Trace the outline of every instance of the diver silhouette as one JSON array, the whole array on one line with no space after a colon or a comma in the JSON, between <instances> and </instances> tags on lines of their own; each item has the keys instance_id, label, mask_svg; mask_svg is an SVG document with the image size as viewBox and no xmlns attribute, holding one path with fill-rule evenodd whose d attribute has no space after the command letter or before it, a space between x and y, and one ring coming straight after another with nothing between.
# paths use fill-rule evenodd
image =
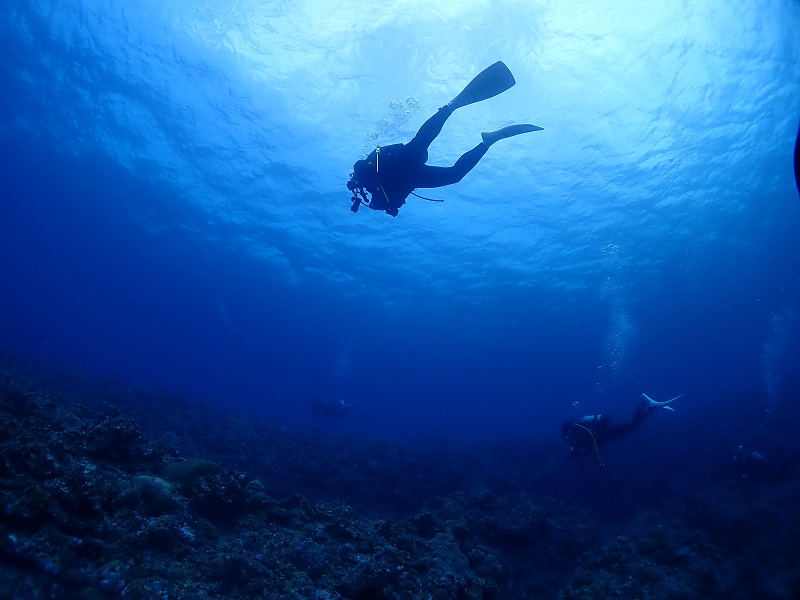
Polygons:
<instances>
[{"instance_id":1,"label":"diver silhouette","mask_svg":"<svg viewBox=\"0 0 800 600\"><path fill-rule=\"evenodd\" d=\"M562 436L570 445L570 458L579 458L594 453L597 457L600 466L605 466L600 459L600 448L610 442L626 436L633 432L645 421L648 416L657 410L662 409L673 412L669 404L683 396L683 394L664 402L658 402L642 393L642 401L636 409L630 422L616 424L610 415L593 415L585 416L578 420L568 420L562 426Z\"/></svg>"},{"instance_id":2,"label":"diver silhouette","mask_svg":"<svg viewBox=\"0 0 800 600\"><path fill-rule=\"evenodd\" d=\"M318 400L311 405L312 410L316 415L324 417L332 417L330 416L343 417L348 413L350 408L359 403L357 402L348 403L343 399L337 401L330 399L326 399L324 400Z\"/></svg>"},{"instance_id":3,"label":"diver silhouette","mask_svg":"<svg viewBox=\"0 0 800 600\"><path fill-rule=\"evenodd\" d=\"M769 457L764 453L748 449L741 444L735 449L732 462L737 474L741 480L756 483L763 483L776 485L784 482L794 470L800 456L800 445L776 459Z\"/></svg>"},{"instance_id":4,"label":"diver silhouette","mask_svg":"<svg viewBox=\"0 0 800 600\"><path fill-rule=\"evenodd\" d=\"M794 172L795 176L796 186L798 190L798 195L800 195L800 125L799 123L796 139L794 154Z\"/></svg>"},{"instance_id":5,"label":"diver silhouette","mask_svg":"<svg viewBox=\"0 0 800 600\"><path fill-rule=\"evenodd\" d=\"M346 187L353 193L351 211L356 213L362 202L371 209L384 211L395 217L410 193L427 200L439 201L414 194L416 188L437 188L457 183L478 164L491 145L500 140L524 133L542 130L543 128L529 124L512 125L493 132L481 133L482 142L461 156L451 168L426 165L428 158L428 147L439 134L449 116L457 109L495 96L511 88L516 82L507 66L499 61L478 74L458 95L423 124L413 139L406 144L396 144L375 148L368 157L355 163Z\"/></svg>"}]
</instances>

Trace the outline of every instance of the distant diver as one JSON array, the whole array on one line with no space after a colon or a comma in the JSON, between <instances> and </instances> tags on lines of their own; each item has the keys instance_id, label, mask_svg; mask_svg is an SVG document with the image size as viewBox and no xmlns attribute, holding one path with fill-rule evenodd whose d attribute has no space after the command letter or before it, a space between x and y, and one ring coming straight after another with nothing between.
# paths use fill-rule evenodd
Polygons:
<instances>
[{"instance_id":1,"label":"distant diver","mask_svg":"<svg viewBox=\"0 0 800 600\"><path fill-rule=\"evenodd\" d=\"M734 450L733 465L740 479L747 482L771 484L775 485L783 483L794 470L800 456L800 445L777 459L772 459L763 453L747 449L744 445L740 445Z\"/></svg>"},{"instance_id":2,"label":"distant diver","mask_svg":"<svg viewBox=\"0 0 800 600\"><path fill-rule=\"evenodd\" d=\"M318 416L327 417L335 416L338 417L342 417L349 412L350 407L354 406L358 402L348 403L342 399L337 401L330 399L315 401L311 407L313 412Z\"/></svg>"},{"instance_id":3,"label":"distant diver","mask_svg":"<svg viewBox=\"0 0 800 600\"><path fill-rule=\"evenodd\" d=\"M585 416L576 421L572 420L565 422L562 426L562 436L570 445L570 458L578 458L594 453L601 467L604 465L600 458L600 448L610 442L626 436L637 429L645 420L648 416L657 410L662 409L674 412L669 404L683 396L683 394L664 402L657 402L645 394L642 394L642 401L635 411L631 421L627 423L614 424L610 415L595 415Z\"/></svg>"},{"instance_id":4,"label":"distant diver","mask_svg":"<svg viewBox=\"0 0 800 600\"><path fill-rule=\"evenodd\" d=\"M476 166L492 144L500 140L520 134L544 129L530 124L511 125L495 131L481 133L482 142L461 156L452 167L427 166L428 148L441 131L446 120L457 109L495 96L511 88L516 82L507 66L500 60L479 73L458 95L423 124L413 139L406 144L395 144L376 148L365 160L357 160L346 187L352 192L351 212L357 212L362 203L374 210L381 210L392 216L397 216L400 208L410 194L429 200L438 201L413 194L416 188L437 188L457 183ZM367 198L366 192L371 193L371 199Z\"/></svg>"}]
</instances>

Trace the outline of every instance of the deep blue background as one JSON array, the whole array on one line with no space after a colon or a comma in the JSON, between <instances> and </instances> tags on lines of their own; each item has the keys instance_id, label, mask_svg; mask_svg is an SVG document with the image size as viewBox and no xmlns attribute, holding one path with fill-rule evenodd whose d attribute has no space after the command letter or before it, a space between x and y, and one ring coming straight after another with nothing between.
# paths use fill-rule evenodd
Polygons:
<instances>
[{"instance_id":1,"label":"deep blue background","mask_svg":"<svg viewBox=\"0 0 800 600\"><path fill-rule=\"evenodd\" d=\"M797 402L784 388L768 394L764 379L768 370L785 381L798 371L797 323L790 324L779 355L764 361L765 344L776 336L770 319L786 310L798 318L798 199L764 197L759 202L777 204L787 218L752 226L753 246L717 244L693 267L662 265L658 289L639 288L635 279L626 282L629 318L638 331L621 369L613 374L598 368L605 362L603 340L610 326L607 307L595 290L511 290L490 305L457 306L444 319L430 315L424 295L404 305L390 327L381 309L339 296L321 280L287 286L267 262L247 256L174 223L202 223L202 217L174 200L179 192L137 180L103 156L76 158L48 151L48 143L19 136L17 146L2 149L2 186L5 194L0 211L0 279L3 283L2 338L3 348L60 362L105 376L116 376L132 384L159 387L294 426L323 426L334 430L408 438L431 436L478 438L545 434L574 412L630 412L642 390L660 398L686 392L677 414L684 419L725 406L730 398L775 407ZM307 409L313 400L331 397L360 403L345 420L321 421ZM137 215L150 212L172 229L167 235L150 235ZM330 365L352 337L351 369L338 375ZM223 241L227 232L220 227L215 235ZM496 314L515 316L497 321Z\"/></svg>"},{"instance_id":2,"label":"deep blue background","mask_svg":"<svg viewBox=\"0 0 800 600\"><path fill-rule=\"evenodd\" d=\"M685 392L674 416L676 425L731 410L734 401L790 415L799 403L793 377L800 371L800 202L789 184L791 169L789 137L779 126L789 115L760 113L758 135L775 130L768 152L755 148L751 174L716 164L702 201L661 205L662 198L647 199L646 220L632 211L638 198L630 198L631 222L647 222L640 230L623 221L618 239L587 239L598 255L606 244L620 244L624 266L590 269L555 251L544 268L563 269L554 280L576 282L575 287L525 282L525 272L487 283L485 291L464 290L457 271L439 287L452 290L452 302L441 308L441 289L432 303L422 282L406 281L407 295L391 303L394 271L380 272L384 258L344 250L330 259L341 272L367 258L379 269L357 294L312 269L290 282L282 265L249 253L241 238L263 236L302 269L310 254L299 252L296 230L281 237L280 226L260 230L257 216L249 223L223 222L200 208L190 189L181 189L159 163L127 165L107 150L112 145L92 128L99 110L112 123L132 107L152 111L167 138L191 139L190 121L164 89L142 86L160 44L170 33L130 23L148 35L131 54L137 60L128 72L94 44L96 31L87 25L83 45L60 41L50 30L72 26L69 10L51 23L47 11L18 3L3 22L0 110L0 349L59 362L91 373L178 392L192 401L207 401L250 415L264 416L286 425L409 439L428 436L467 439L554 435L561 421L590 412L631 413L643 391L661 400ZM274 162L247 175L274 177L278 187L295 178L296 187L263 201L303 212L308 187L301 176ZM196 64L164 62L165 78L180 72L214 98L226 81L199 56ZM358 402L346 419L320 420L309 410L312 401L331 398ZM726 195L748 176L769 183L769 192L731 200L740 210L723 211ZM531 167L531 180L521 180L520 201L544 202L534 184L549 165L543 157ZM617 310L631 327L616 368L609 357ZM92 102L93 94L105 102L116 93L134 101L117 112ZM566 180L591 178L592 164L575 155L576 174ZM791 55L791 40L786 37L775 56ZM349 215L343 187L341 202L328 208ZM659 217L664 241L647 228ZM220 180L215 193L225 197L230 181ZM224 164L229 157L209 155L208 164ZM91 142L73 144L72 137L84 132ZM557 141L563 132L556 123L548 133ZM541 219L558 221L557 205ZM409 260L394 249L386 261ZM359 214L355 228L377 214ZM686 243L686 222L698 233ZM245 131L234 111L230 126ZM606 218L613 221L622 204L615 204ZM307 210L318 210L321 200L315 195ZM202 144L181 151L203 155ZM231 89L220 96L237 103ZM605 293L610 278L618 291ZM363 225L367 236L381 230ZM362 141L353 140L354 159Z\"/></svg>"}]
</instances>

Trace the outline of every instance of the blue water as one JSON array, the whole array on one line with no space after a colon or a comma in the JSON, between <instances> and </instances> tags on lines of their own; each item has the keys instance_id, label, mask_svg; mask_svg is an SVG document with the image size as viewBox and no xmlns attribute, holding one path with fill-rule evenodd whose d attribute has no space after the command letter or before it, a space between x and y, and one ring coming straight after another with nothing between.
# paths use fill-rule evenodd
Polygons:
<instances>
[{"instance_id":1,"label":"blue water","mask_svg":"<svg viewBox=\"0 0 800 600\"><path fill-rule=\"evenodd\" d=\"M0 350L52 361L135 385L161 388L285 425L399 439L437 438L479 440L556 435L562 420L594 412L630 414L643 391L660 400L686 393L672 418L685 425L738 403L759 405L766 414L796 414L800 365L800 206L792 175L791 156L800 108L800 4L794 0L685 2L616 2L578 9L557 3L467 2L423 10L413 2L264 3L56 2L5 0L0 23ZM505 60L519 83L497 98L455 112L432 147L429 164L447 165L476 143L480 132L515 122L534 122L545 130L498 142L462 183L427 194L443 204L411 198L397 218L364 209L352 215L345 183L354 162L377 145L408 141L426 118L461 90L474 74L497 60ZM309 410L313 401L330 398L356 403L345 419L320 419Z\"/></svg>"}]
</instances>

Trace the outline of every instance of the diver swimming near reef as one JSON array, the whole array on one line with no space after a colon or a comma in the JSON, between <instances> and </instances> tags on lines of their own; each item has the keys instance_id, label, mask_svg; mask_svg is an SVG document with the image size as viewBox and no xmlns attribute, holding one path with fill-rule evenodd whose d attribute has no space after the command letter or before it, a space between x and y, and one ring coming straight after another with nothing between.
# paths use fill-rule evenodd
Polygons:
<instances>
[{"instance_id":1,"label":"diver swimming near reef","mask_svg":"<svg viewBox=\"0 0 800 600\"><path fill-rule=\"evenodd\" d=\"M618 424L613 423L611 415L595 415L585 416L578 420L566 421L562 426L562 436L570 445L570 458L578 458L594 453L601 467L605 465L600 459L600 448L610 442L624 437L636 430L646 419L651 414L660 408L674 413L674 409L668 405L683 396L683 394L669 400L661 402L655 401L645 394L642 394L642 401L634 413L630 422Z\"/></svg>"},{"instance_id":2,"label":"diver swimming near reef","mask_svg":"<svg viewBox=\"0 0 800 600\"><path fill-rule=\"evenodd\" d=\"M775 485L783 483L793 472L800 459L800 444L776 459L768 457L766 454L749 449L741 444L735 449L732 462L737 474L742 481L756 483L763 483Z\"/></svg>"},{"instance_id":3,"label":"diver swimming near reef","mask_svg":"<svg viewBox=\"0 0 800 600\"><path fill-rule=\"evenodd\" d=\"M327 417L335 416L338 417L343 417L348 413L350 408L359 402L354 402L348 403L343 399L336 401L332 399L325 399L314 402L311 406L312 411L318 416Z\"/></svg>"},{"instance_id":4,"label":"diver swimming near reef","mask_svg":"<svg viewBox=\"0 0 800 600\"><path fill-rule=\"evenodd\" d=\"M377 148L364 160L360 160L355 163L346 187L353 193L351 211L356 212L362 203L374 210L381 210L392 216L397 216L399 208L405 203L406 198L418 188L437 188L457 183L478 164L491 145L500 140L524 133L542 130L543 128L529 124L512 125L496 131L481 133L482 142L461 156L452 167L441 167L426 165L428 158L428 148L441 131L445 122L456 109L493 97L511 88L516 82L507 66L500 60L479 73L458 95L423 124L413 139L406 144L395 144ZM417 196L423 199L437 201L423 196ZM371 196L368 200L367 191Z\"/></svg>"}]
</instances>

